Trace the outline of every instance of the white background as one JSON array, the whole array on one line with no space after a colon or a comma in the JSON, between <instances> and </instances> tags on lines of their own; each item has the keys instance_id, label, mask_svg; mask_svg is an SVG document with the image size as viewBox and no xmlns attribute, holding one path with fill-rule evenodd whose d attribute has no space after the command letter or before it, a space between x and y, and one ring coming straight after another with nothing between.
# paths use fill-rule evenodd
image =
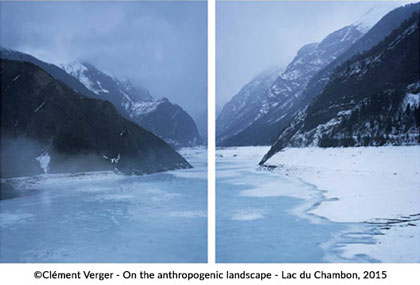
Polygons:
<instances>
[{"instance_id":1,"label":"white background","mask_svg":"<svg viewBox=\"0 0 420 285\"><path fill-rule=\"evenodd\" d=\"M257 284L261 283L266 284L391 284L420 285L420 264L297 264L215 264L215 51L215 0L208 0L208 125L209 137L208 148L208 231L208 264L0 264L0 284L127 284ZM128 271L137 273L144 270L155 273L172 271L181 272L224 272L228 270L232 272L269 272L280 275L269 280L260 281L256 280L212 280L202 281L194 280L190 281L182 280L153 280L125 279L121 277L116 277L111 280L39 280L34 278L34 271L47 271L68 272L87 271L90 270L96 272L111 272L122 275L123 271ZM328 272L357 272L361 277L364 270L381 271L386 270L388 277L384 279L364 280L331 280L319 279L303 280L299 279L293 280L281 279L282 271L299 273L305 270L307 272L321 271Z\"/></svg>"}]
</instances>

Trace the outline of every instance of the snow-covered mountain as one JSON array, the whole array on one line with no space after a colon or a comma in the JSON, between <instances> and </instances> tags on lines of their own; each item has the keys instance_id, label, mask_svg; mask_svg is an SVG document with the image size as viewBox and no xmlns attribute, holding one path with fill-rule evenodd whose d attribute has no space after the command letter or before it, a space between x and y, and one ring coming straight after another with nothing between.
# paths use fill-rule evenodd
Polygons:
<instances>
[{"instance_id":1,"label":"snow-covered mountain","mask_svg":"<svg viewBox=\"0 0 420 285\"><path fill-rule=\"evenodd\" d=\"M292 61L282 73L273 79L273 74L262 74L246 85L241 90L225 107L218 118L218 144L226 146L239 145L267 145L273 142L282 126L286 125L299 108L299 98L310 79L320 70L339 56L363 35L363 31L359 29L359 25L349 25L330 34L319 43L313 43L303 46Z\"/></svg>"},{"instance_id":2,"label":"snow-covered mountain","mask_svg":"<svg viewBox=\"0 0 420 285\"><path fill-rule=\"evenodd\" d=\"M149 91L141 86L133 86L130 81L114 78L100 71L92 65L86 62L73 62L69 64L62 65L61 67L42 61L31 55L17 51L0 47L0 58L5 59L30 62L38 66L46 71L56 79L62 82L71 88L76 92L86 97L110 101L124 117L133 121L139 125L144 127L171 144L175 147L190 146L203 143L194 121L189 114L179 106L170 102L166 99L156 100L154 101Z\"/></svg>"},{"instance_id":3,"label":"snow-covered mountain","mask_svg":"<svg viewBox=\"0 0 420 285\"><path fill-rule=\"evenodd\" d=\"M261 162L262 164L275 153L287 146L319 146L324 147L382 145L386 144L399 145L419 144L420 137L419 133L420 121L420 85L419 76L420 72L419 59L419 14L417 10L386 38L371 49L353 57L342 64L331 73L329 80L322 92L314 99L305 110L301 111L281 134Z\"/></svg>"},{"instance_id":4,"label":"snow-covered mountain","mask_svg":"<svg viewBox=\"0 0 420 285\"><path fill-rule=\"evenodd\" d=\"M86 62L81 62L75 61L70 63L61 65L61 68L71 75L76 78L91 91L97 95L112 102L113 101L117 102L118 99L129 97L136 101L152 101L153 99L148 90L142 87L134 87L129 80L122 81L114 77L112 77L100 71L94 66Z\"/></svg>"},{"instance_id":5,"label":"snow-covered mountain","mask_svg":"<svg viewBox=\"0 0 420 285\"><path fill-rule=\"evenodd\" d=\"M388 5L376 4L372 4L374 5L355 22L352 24L359 27L359 29L364 30L366 34L378 21L390 12L401 6L401 4L397 2L389 2Z\"/></svg>"},{"instance_id":6,"label":"snow-covered mountain","mask_svg":"<svg viewBox=\"0 0 420 285\"><path fill-rule=\"evenodd\" d=\"M99 98L110 101L118 110L122 115L157 135L175 147L192 146L201 143L201 139L194 121L188 113L179 106L171 103L168 99L153 100L153 98L148 90L140 86L134 87L129 80L122 81L99 70L93 65L86 62L73 62L68 64L63 64L62 67L66 72L77 79Z\"/></svg>"},{"instance_id":7,"label":"snow-covered mountain","mask_svg":"<svg viewBox=\"0 0 420 285\"><path fill-rule=\"evenodd\" d=\"M272 144L298 114L308 106L322 91L336 68L352 57L375 46L395 29L414 12L418 11L419 3L404 6L393 10L384 16L388 9L381 6L376 6L354 23L330 34L321 43L309 44L301 48L296 56L283 73L275 79L266 92L259 89L258 93L254 95L251 89L246 97L239 92L229 104L233 105L220 114L218 121L218 145L230 146L235 145L263 145ZM227 113L236 110L236 117L240 118L240 123ZM249 98L256 97L254 101L239 100L235 97ZM247 114L242 114L238 109L246 113L252 113L248 121L244 120ZM243 128L241 129L231 127L239 124ZM370 29L373 23L377 23Z\"/></svg>"},{"instance_id":8,"label":"snow-covered mountain","mask_svg":"<svg viewBox=\"0 0 420 285\"><path fill-rule=\"evenodd\" d=\"M384 8L376 7L354 24L365 30L368 24L374 23L373 19L380 19L369 31L357 41L348 49L329 64L322 69L314 76L312 78L306 87L302 97L304 101L302 105L305 107L322 92L330 77L337 67L353 57L372 48L387 37L391 32L399 27L406 19L410 18L413 13L418 12L419 8L419 4L410 4L399 7L391 11L381 18L380 15L385 11Z\"/></svg>"},{"instance_id":9,"label":"snow-covered mountain","mask_svg":"<svg viewBox=\"0 0 420 285\"><path fill-rule=\"evenodd\" d=\"M187 161L162 140L150 132L122 117L111 103L105 100L88 98L77 92L38 66L26 61L0 59L0 63L2 67L1 80L2 115L1 120L1 177L11 177L33 175L46 172L55 173L108 170L116 169L129 173L150 173L179 168L191 168Z\"/></svg>"},{"instance_id":10,"label":"snow-covered mountain","mask_svg":"<svg viewBox=\"0 0 420 285\"><path fill-rule=\"evenodd\" d=\"M274 81L281 73L282 69L276 69L263 72L257 76L244 86L228 103L224 105L222 110L217 117L216 126L217 140L218 144L222 142L226 139L238 133L246 128L256 120L260 114L260 108L258 108L261 104L266 96L267 91Z\"/></svg>"}]
</instances>

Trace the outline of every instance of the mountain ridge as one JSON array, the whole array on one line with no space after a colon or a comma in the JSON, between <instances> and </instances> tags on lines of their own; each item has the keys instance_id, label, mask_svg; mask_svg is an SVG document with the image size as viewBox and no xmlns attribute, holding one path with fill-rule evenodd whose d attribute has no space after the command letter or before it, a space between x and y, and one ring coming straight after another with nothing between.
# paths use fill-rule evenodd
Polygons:
<instances>
[{"instance_id":1,"label":"mountain ridge","mask_svg":"<svg viewBox=\"0 0 420 285\"><path fill-rule=\"evenodd\" d=\"M419 104L420 98L419 63L419 15L417 11L382 41L375 46L361 54L356 55L336 68L321 94L316 97L292 122L282 133L259 164L263 164L275 153L288 146L298 147L311 145L325 147L343 146L394 145L403 145L418 144L420 139L419 130L420 123Z\"/></svg>"},{"instance_id":2,"label":"mountain ridge","mask_svg":"<svg viewBox=\"0 0 420 285\"><path fill-rule=\"evenodd\" d=\"M218 145L223 146L256 145L268 145L272 144L277 136L277 132L288 123L295 113L299 108L299 99L305 87L313 76L326 65L333 60L348 48L364 34L356 26L348 25L329 34L321 42L307 44L300 48L293 60L289 63L284 72L277 76L271 83L266 86L261 86L267 90L258 89L256 96L258 100L250 101L248 105L242 108L244 113L250 113L250 108L252 111L250 117L246 122L242 123L242 128L230 134L224 134L230 130L226 127L219 128L225 130L218 133ZM222 113L218 116L219 124L223 125L222 118L231 118L230 120L224 119L226 124L230 125L235 124L235 118L225 114ZM243 94L239 93L233 97L236 98ZM255 79L244 86L249 86ZM233 100L225 105L232 104ZM250 93L255 92L251 88ZM246 114L241 116L246 118Z\"/></svg>"},{"instance_id":3,"label":"mountain ridge","mask_svg":"<svg viewBox=\"0 0 420 285\"><path fill-rule=\"evenodd\" d=\"M101 71L91 64L86 62L74 62L67 65L63 65L63 69L70 75L77 79L100 98L104 98L111 102L119 111L124 117L147 129L171 144L175 148L186 146L193 146L202 143L196 124L192 118L181 106L172 103L166 98L155 100L147 89L143 87L134 87L128 80L124 81L114 77L112 77Z\"/></svg>"},{"instance_id":4,"label":"mountain ridge","mask_svg":"<svg viewBox=\"0 0 420 285\"><path fill-rule=\"evenodd\" d=\"M25 61L21 61L0 59L0 64L2 68L2 82L1 86L2 110L2 140L1 177L11 177L41 174L47 170L51 173L109 170L116 169L125 173L151 173L180 168L191 168L190 164L162 140L148 131L125 119L121 116L110 102L104 100L89 98L77 93L72 89L35 64Z\"/></svg>"}]
</instances>

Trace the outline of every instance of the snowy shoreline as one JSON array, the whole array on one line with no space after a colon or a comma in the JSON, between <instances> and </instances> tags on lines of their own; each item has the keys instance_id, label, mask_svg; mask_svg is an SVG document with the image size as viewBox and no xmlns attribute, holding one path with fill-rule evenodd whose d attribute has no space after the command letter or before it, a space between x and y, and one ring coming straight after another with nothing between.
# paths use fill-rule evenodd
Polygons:
<instances>
[{"instance_id":1,"label":"snowy shoreline","mask_svg":"<svg viewBox=\"0 0 420 285\"><path fill-rule=\"evenodd\" d=\"M403 146L397 147L385 146L383 147L324 148L288 148L278 153L266 162L266 165L274 166L273 172L284 175L298 178L317 187L324 192L326 200L309 212L335 222L352 223L365 223L378 226L379 234L374 237L376 243L368 244L351 244L341 245L342 256L348 259L363 253L383 262L420 262L420 232L419 228L420 198L420 146Z\"/></svg>"}]
</instances>

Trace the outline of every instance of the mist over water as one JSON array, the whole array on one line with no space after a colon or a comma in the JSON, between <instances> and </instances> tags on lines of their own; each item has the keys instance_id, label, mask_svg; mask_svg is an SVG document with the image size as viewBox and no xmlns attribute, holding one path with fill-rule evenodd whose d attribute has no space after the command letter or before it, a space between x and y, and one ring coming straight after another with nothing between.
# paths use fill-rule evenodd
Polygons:
<instances>
[{"instance_id":1,"label":"mist over water","mask_svg":"<svg viewBox=\"0 0 420 285\"><path fill-rule=\"evenodd\" d=\"M40 174L44 172L40 165L39 161L34 158L39 156L42 152L42 145L38 141L22 137L18 138L15 138L2 134L1 139L1 157L0 178L4 178L33 175Z\"/></svg>"}]
</instances>

